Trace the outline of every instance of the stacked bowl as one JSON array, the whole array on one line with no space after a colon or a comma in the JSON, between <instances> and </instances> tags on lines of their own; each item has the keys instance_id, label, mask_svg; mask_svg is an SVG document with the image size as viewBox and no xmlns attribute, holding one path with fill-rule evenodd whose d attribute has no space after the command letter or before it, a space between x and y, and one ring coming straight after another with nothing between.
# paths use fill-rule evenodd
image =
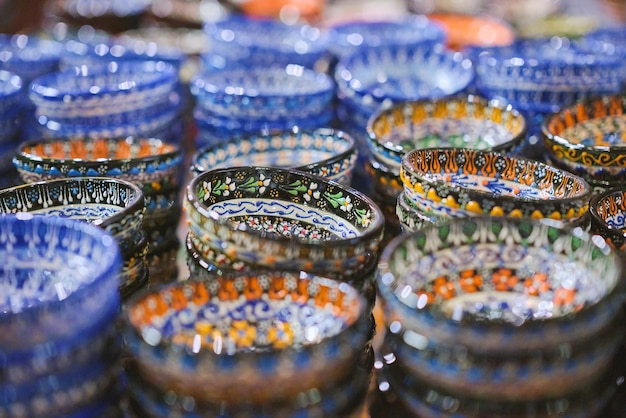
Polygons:
<instances>
[{"instance_id":1,"label":"stacked bowl","mask_svg":"<svg viewBox=\"0 0 626 418\"><path fill-rule=\"evenodd\" d=\"M75 178L88 176L109 177L128 181L137 185L142 191L145 201L145 211L142 228L148 243L147 262L152 282L168 281L177 278L176 256L180 244L176 232L181 214L180 191L183 174L181 169L182 157L180 147L154 138L128 138L122 139L101 139L81 138L40 140L27 142L21 145L13 160L15 166L24 182L36 182L61 177Z\"/></svg>"},{"instance_id":2,"label":"stacked bowl","mask_svg":"<svg viewBox=\"0 0 626 418\"><path fill-rule=\"evenodd\" d=\"M538 142L542 122L546 116L578 101L593 96L607 94L615 94L621 91L626 74L622 68L621 58L579 48L566 38L553 37L548 39L540 39L519 41L509 46L487 48L474 51L477 77L476 86L479 92L489 98L502 98L524 112L529 122L529 141L522 151L525 155L539 159L543 158L543 149Z\"/></svg>"},{"instance_id":3,"label":"stacked bowl","mask_svg":"<svg viewBox=\"0 0 626 418\"><path fill-rule=\"evenodd\" d=\"M141 189L135 185L124 180L98 177L81 177L73 179L68 178L31 183L0 190L0 214L11 214L23 212L51 217L63 217L81 220L96 225L105 230L115 239L120 247L123 265L119 278L119 288L122 298L126 298L135 291L149 283L149 273L146 261L148 243L142 228L144 212L144 199Z\"/></svg>"},{"instance_id":4,"label":"stacked bowl","mask_svg":"<svg viewBox=\"0 0 626 418\"><path fill-rule=\"evenodd\" d=\"M379 208L367 197L354 189L309 173L289 169L247 166L212 170L195 177L188 186L185 207L189 228L187 240L189 264L192 275L201 277L212 271L271 269L306 272L349 282L366 292L371 291L371 273L376 262L379 245L383 232L384 220Z\"/></svg>"},{"instance_id":5,"label":"stacked bowl","mask_svg":"<svg viewBox=\"0 0 626 418\"><path fill-rule=\"evenodd\" d=\"M119 346L115 329L115 319L120 307L118 288L118 278L122 263L117 243L108 233L94 226L74 220L23 214L0 216L0 243L2 264L0 268L0 284L2 288L0 324L1 331L0 415L15 417L98 416L119 416L118 404Z\"/></svg>"},{"instance_id":6,"label":"stacked bowl","mask_svg":"<svg viewBox=\"0 0 626 418\"><path fill-rule=\"evenodd\" d=\"M623 186L616 188L610 189L596 195L591 199L589 208L590 220L590 232L602 236L610 245L618 250L622 251L626 250L626 192Z\"/></svg>"},{"instance_id":7,"label":"stacked bowl","mask_svg":"<svg viewBox=\"0 0 626 418\"><path fill-rule=\"evenodd\" d=\"M84 65L45 75L34 80L30 86L29 98L35 107L36 128L39 135L48 138L64 138L73 137L106 138L132 136L150 136L164 138L179 114L180 97L176 91L178 76L176 68L166 62L158 61L140 61L118 62L113 61L98 64Z\"/></svg>"},{"instance_id":8,"label":"stacked bowl","mask_svg":"<svg viewBox=\"0 0 626 418\"><path fill-rule=\"evenodd\" d=\"M490 101L472 95L430 100L426 99L402 102L377 112L368 120L367 130L369 145L372 156L366 163L367 172L373 180L371 195L381 207L389 207L387 225L399 224L404 228L407 222L412 223L427 220L421 213L410 219L412 213L404 203L405 197L402 193L403 187L400 178L400 171L404 155L412 150L434 147L459 147L473 149L495 150L505 153L514 151L526 137L527 128L525 118L513 107L494 100Z\"/></svg>"},{"instance_id":9,"label":"stacked bowl","mask_svg":"<svg viewBox=\"0 0 626 418\"><path fill-rule=\"evenodd\" d=\"M357 290L348 284L309 274L272 271L210 278L202 281L192 280L154 289L133 301L125 312L123 334L133 357L134 367L128 371L129 392L139 409L157 417L176 416L184 417L215 416L232 418L255 417L355 417L362 416L373 364L373 357L369 341L371 321L367 303Z\"/></svg>"},{"instance_id":10,"label":"stacked bowl","mask_svg":"<svg viewBox=\"0 0 626 418\"><path fill-rule=\"evenodd\" d=\"M233 137L258 133L264 131L285 131L297 126L303 129L312 129L329 126L333 118L332 103L334 96L334 83L328 75L293 64L282 66L258 66L251 68L243 67L218 71L206 71L195 77L190 86L196 101L194 116L198 129L196 144L199 147L227 142Z\"/></svg>"},{"instance_id":11,"label":"stacked bowl","mask_svg":"<svg viewBox=\"0 0 626 418\"><path fill-rule=\"evenodd\" d=\"M0 188L10 187L18 183L18 176L10 162L21 139L21 134L22 116L24 100L23 93L24 91L22 79L15 74L4 70L0 70Z\"/></svg>"},{"instance_id":12,"label":"stacked bowl","mask_svg":"<svg viewBox=\"0 0 626 418\"><path fill-rule=\"evenodd\" d=\"M0 69L14 73L20 76L26 87L34 79L42 75L58 70L63 52L63 46L57 42L40 38L36 36L29 36L22 34L14 35L0 35Z\"/></svg>"},{"instance_id":13,"label":"stacked bowl","mask_svg":"<svg viewBox=\"0 0 626 418\"><path fill-rule=\"evenodd\" d=\"M378 290L386 313L386 335L381 378L410 411L421 417L449 416L534 417L562 416L593 417L599 415L616 389L613 363L623 340L623 258L600 239L550 220L519 220L483 217L458 219L443 226L430 226L396 239L384 250L377 275Z\"/></svg>"},{"instance_id":14,"label":"stacked bowl","mask_svg":"<svg viewBox=\"0 0 626 418\"><path fill-rule=\"evenodd\" d=\"M344 132L327 128L323 128L312 130L302 130L295 127L288 131L277 132L246 136L230 142L202 148L196 152L192 159L191 170L194 176L213 169L248 166L262 166L291 168L316 175L349 186L356 163L358 154L353 138Z\"/></svg>"}]
</instances>

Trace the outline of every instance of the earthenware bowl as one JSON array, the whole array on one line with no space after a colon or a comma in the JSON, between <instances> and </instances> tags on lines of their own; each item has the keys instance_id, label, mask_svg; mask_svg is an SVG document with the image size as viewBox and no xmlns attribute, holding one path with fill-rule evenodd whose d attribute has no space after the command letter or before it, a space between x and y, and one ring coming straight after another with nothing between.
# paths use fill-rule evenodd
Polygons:
<instances>
[{"instance_id":1,"label":"earthenware bowl","mask_svg":"<svg viewBox=\"0 0 626 418\"><path fill-rule=\"evenodd\" d=\"M424 213L452 217L481 215L544 218L550 218L567 221L574 221L586 213L591 195L590 186L585 180L566 171L558 169L543 163L518 157L509 156L493 151L483 151L464 148L425 148L411 151L404 156L400 174L406 195Z\"/></svg>"},{"instance_id":2,"label":"earthenware bowl","mask_svg":"<svg viewBox=\"0 0 626 418\"><path fill-rule=\"evenodd\" d=\"M217 168L244 166L261 166L292 167L300 171L308 172L349 186L358 154L352 137L344 132L325 128L313 130L302 130L295 128L289 131L273 133L254 135L223 144L202 148L195 153L191 163L191 170L194 175Z\"/></svg>"},{"instance_id":3,"label":"earthenware bowl","mask_svg":"<svg viewBox=\"0 0 626 418\"><path fill-rule=\"evenodd\" d=\"M444 43L446 35L443 29L424 16L408 16L402 19L394 20L366 21L350 21L331 26L329 30L329 50L340 59L348 56L363 46L380 46L390 43L411 45L427 43L433 44Z\"/></svg>"},{"instance_id":4,"label":"earthenware bowl","mask_svg":"<svg viewBox=\"0 0 626 418\"><path fill-rule=\"evenodd\" d=\"M226 62L236 62L256 66L276 64L282 65L293 64L302 65L308 68L314 68L328 58L328 40L326 34L316 27L298 24L288 25L279 20L269 19L257 19L240 16L231 16L224 19L206 24L204 28L210 39L213 54L223 57Z\"/></svg>"},{"instance_id":5,"label":"earthenware bowl","mask_svg":"<svg viewBox=\"0 0 626 418\"><path fill-rule=\"evenodd\" d=\"M0 324L3 358L12 359L29 354L38 344L47 343L60 347L77 345L100 322L106 320L111 321L119 308L118 277L122 264L119 247L111 235L101 229L83 222L55 217L34 216L28 213L0 216L0 242L3 249L2 278L3 295L2 304L5 314L0 317ZM16 340L15 335L22 336Z\"/></svg>"},{"instance_id":6,"label":"earthenware bowl","mask_svg":"<svg viewBox=\"0 0 626 418\"><path fill-rule=\"evenodd\" d=\"M329 108L334 97L334 84L331 76L291 64L283 67L259 67L205 72L195 77L190 86L192 94L196 97L197 104L212 115L231 117L275 120L297 117L304 118L317 115Z\"/></svg>"},{"instance_id":7,"label":"earthenware bowl","mask_svg":"<svg viewBox=\"0 0 626 418\"><path fill-rule=\"evenodd\" d=\"M55 71L58 69L62 53L62 45L58 42L42 39L36 36L29 36L22 34L17 34L13 35L4 35L0 36L0 69L12 72L20 76L26 85L35 78L41 75Z\"/></svg>"},{"instance_id":8,"label":"earthenware bowl","mask_svg":"<svg viewBox=\"0 0 626 418\"><path fill-rule=\"evenodd\" d=\"M622 134L626 125L626 117L622 114L626 106L626 100L621 96L603 96L587 102L582 102L563 109L558 113L547 118L542 127L542 135L547 155L554 162L577 174L587 177L594 180L611 182L621 179L626 172L626 143L622 138Z\"/></svg>"},{"instance_id":9,"label":"earthenware bowl","mask_svg":"<svg viewBox=\"0 0 626 418\"><path fill-rule=\"evenodd\" d=\"M398 101L442 97L462 92L474 79L474 71L471 61L459 53L446 50L443 46L426 44L414 46L396 45L363 48L338 63L335 69L335 75L338 91L350 101L355 102L358 106L370 110L372 114L381 105L388 105Z\"/></svg>"},{"instance_id":10,"label":"earthenware bowl","mask_svg":"<svg viewBox=\"0 0 626 418\"><path fill-rule=\"evenodd\" d=\"M353 189L308 173L287 169L259 167L242 167L226 169L218 169L203 173L193 179L187 188L185 207L190 229L204 244L250 264L290 270L294 269L331 274L368 265L370 260L376 257L384 223L381 211L368 197Z\"/></svg>"},{"instance_id":11,"label":"earthenware bowl","mask_svg":"<svg viewBox=\"0 0 626 418\"><path fill-rule=\"evenodd\" d=\"M459 147L477 149L488 149L506 152L514 150L526 136L527 128L525 119L517 110L500 102L487 100L473 95L468 96L434 100L407 101L382 110L370 118L367 128L370 144L374 157L386 165L399 171L402 159L405 153L417 148L450 147Z\"/></svg>"},{"instance_id":12,"label":"earthenware bowl","mask_svg":"<svg viewBox=\"0 0 626 418\"><path fill-rule=\"evenodd\" d=\"M246 393L246 399L255 403L289 398L310 387L326 388L332 386L348 376L355 364L356 357L366 344L369 318L364 314L366 303L356 290L347 284L303 273L274 272L231 276L205 281L188 281L153 290L131 301L124 316L125 321L124 334L143 377L162 390L172 390L192 397L200 402L238 402L242 393Z\"/></svg>"},{"instance_id":13,"label":"earthenware bowl","mask_svg":"<svg viewBox=\"0 0 626 418\"><path fill-rule=\"evenodd\" d=\"M610 244L617 249L623 251L626 247L626 192L621 188L613 188L594 196L591 200L589 208L589 212L591 220L591 231L600 235Z\"/></svg>"},{"instance_id":14,"label":"earthenware bowl","mask_svg":"<svg viewBox=\"0 0 626 418\"><path fill-rule=\"evenodd\" d=\"M423 335L423 342L430 347L438 345L464 347L474 353L501 357L532 354L541 351L588 342L610 328L621 311L624 269L622 256L601 239L552 220L541 220L480 217L459 219L444 224L425 227L411 234L399 237L387 246L380 259L377 277L378 290L386 309L386 320L391 329L401 328Z\"/></svg>"},{"instance_id":15,"label":"earthenware bowl","mask_svg":"<svg viewBox=\"0 0 626 418\"><path fill-rule=\"evenodd\" d=\"M157 61L112 63L104 65L74 67L64 71L48 74L35 79L30 86L29 98L36 107L38 115L44 115L51 119L78 116L98 116L112 113L112 109L119 112L146 107L154 103L164 101L173 90L177 82L177 73L175 68L168 63Z\"/></svg>"}]
</instances>

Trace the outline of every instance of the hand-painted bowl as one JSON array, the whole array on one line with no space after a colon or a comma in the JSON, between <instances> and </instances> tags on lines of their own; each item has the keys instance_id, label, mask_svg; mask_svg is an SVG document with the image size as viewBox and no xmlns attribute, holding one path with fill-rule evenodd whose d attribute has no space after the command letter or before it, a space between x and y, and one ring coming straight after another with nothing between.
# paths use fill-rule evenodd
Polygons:
<instances>
[{"instance_id":1,"label":"hand-painted bowl","mask_svg":"<svg viewBox=\"0 0 626 418\"><path fill-rule=\"evenodd\" d=\"M590 202L589 211L591 222L591 232L601 235L607 242L615 248L622 251L626 249L626 192L623 187L610 189L593 197Z\"/></svg>"},{"instance_id":2,"label":"hand-painted bowl","mask_svg":"<svg viewBox=\"0 0 626 418\"><path fill-rule=\"evenodd\" d=\"M496 101L491 101L471 95L466 97L458 97L446 99L411 101L400 103L380 111L371 117L367 126L369 141L374 157L388 166L399 171L402 159L405 153L417 148L454 147L497 150L505 152L514 150L526 136L527 130L525 118L515 109Z\"/></svg>"},{"instance_id":3,"label":"hand-painted bowl","mask_svg":"<svg viewBox=\"0 0 626 418\"><path fill-rule=\"evenodd\" d=\"M331 76L291 64L283 67L257 67L205 72L195 77L190 86L192 94L196 97L197 105L212 115L231 117L274 120L288 118L314 116L329 108L334 97L334 84Z\"/></svg>"},{"instance_id":4,"label":"hand-painted bowl","mask_svg":"<svg viewBox=\"0 0 626 418\"><path fill-rule=\"evenodd\" d=\"M363 48L338 63L335 69L335 76L338 92L361 107L368 109L373 113L381 105L387 105L400 101L444 97L458 93L466 89L473 80L474 74L472 62L460 53L446 50L443 46L426 44L413 46L400 44Z\"/></svg>"},{"instance_id":5,"label":"hand-painted bowl","mask_svg":"<svg viewBox=\"0 0 626 418\"><path fill-rule=\"evenodd\" d=\"M384 224L382 212L368 197L353 189L308 173L287 169L259 167L241 167L237 168L211 170L195 177L188 186L185 208L190 229L204 245L218 250L252 265L291 270L295 269L327 274L340 273L345 270L366 266L377 254Z\"/></svg>"},{"instance_id":6,"label":"hand-painted bowl","mask_svg":"<svg viewBox=\"0 0 626 418\"><path fill-rule=\"evenodd\" d=\"M404 192L401 192L396 199L396 215L400 223L403 232L408 233L420 229L425 226L433 224L439 224L446 221L446 218L440 217L435 217L422 212L416 207L413 204L406 196Z\"/></svg>"},{"instance_id":7,"label":"hand-painted bowl","mask_svg":"<svg viewBox=\"0 0 626 418\"><path fill-rule=\"evenodd\" d=\"M2 356L6 359L13 359L29 354L39 343L62 346L76 346L83 338L82 333L89 334L96 324L106 319L112 321L119 308L118 277L122 263L119 248L113 237L101 229L83 222L55 217L37 216L26 213L0 216L0 246L3 260L0 273L0 286L3 290L0 302L4 314L0 316L0 337Z\"/></svg>"},{"instance_id":8,"label":"hand-painted bowl","mask_svg":"<svg viewBox=\"0 0 626 418\"><path fill-rule=\"evenodd\" d=\"M623 300L624 259L602 239L552 220L542 220L481 217L458 219L443 224L425 227L411 234L399 237L387 246L380 259L377 280L379 294L385 306L387 323L392 330L400 327L423 336L422 342L428 346L443 345L450 347L457 345L478 354L493 355L498 357L532 355L539 350L555 350L561 347L588 342L611 327L621 311Z\"/></svg>"},{"instance_id":9,"label":"hand-painted bowl","mask_svg":"<svg viewBox=\"0 0 626 418\"><path fill-rule=\"evenodd\" d=\"M29 97L36 107L39 114L43 114L50 118L61 118L77 116L98 116L145 107L164 100L174 91L177 80L177 70L170 64L160 61L131 62L115 62L99 65L74 67L70 69L41 76L31 83Z\"/></svg>"},{"instance_id":10,"label":"hand-painted bowl","mask_svg":"<svg viewBox=\"0 0 626 418\"><path fill-rule=\"evenodd\" d=\"M26 85L35 78L44 74L58 70L62 54L63 48L61 44L57 42L43 39L35 36L29 36L22 34L17 34L13 35L0 35L0 69L11 72L20 76Z\"/></svg>"},{"instance_id":11,"label":"hand-painted bowl","mask_svg":"<svg viewBox=\"0 0 626 418\"><path fill-rule=\"evenodd\" d=\"M357 152L354 139L346 133L326 128L311 130L302 130L295 128L289 131L254 135L222 144L202 148L195 153L191 163L191 172L196 175L209 170L220 168L244 166L259 166L292 167L300 171L308 172L349 186L352 176L352 172L356 164Z\"/></svg>"},{"instance_id":12,"label":"hand-painted bowl","mask_svg":"<svg viewBox=\"0 0 626 418\"><path fill-rule=\"evenodd\" d=\"M566 221L574 221L586 213L591 195L591 188L585 180L566 171L532 160L509 156L493 151L483 151L464 148L425 148L411 151L404 156L400 174L406 195L423 212L440 216L462 217L483 215L542 218L551 218Z\"/></svg>"},{"instance_id":13,"label":"hand-painted bowl","mask_svg":"<svg viewBox=\"0 0 626 418\"><path fill-rule=\"evenodd\" d=\"M443 29L424 16L418 15L395 20L363 21L351 21L338 24L329 28L329 49L339 59L347 57L362 47L371 46L381 46L387 44L401 44L412 45L428 43L433 44L444 43L446 35Z\"/></svg>"},{"instance_id":14,"label":"hand-painted bowl","mask_svg":"<svg viewBox=\"0 0 626 418\"><path fill-rule=\"evenodd\" d=\"M582 102L563 109L558 113L546 118L542 127L542 135L545 149L549 159L568 170L592 180L613 182L621 180L626 172L626 142L623 137L626 126L626 116L622 115L626 107L626 100L622 95L605 96L586 102Z\"/></svg>"},{"instance_id":15,"label":"hand-painted bowl","mask_svg":"<svg viewBox=\"0 0 626 418\"><path fill-rule=\"evenodd\" d=\"M312 26L299 24L288 25L279 20L251 18L242 16L231 16L224 19L206 24L204 28L210 39L212 52L230 62L235 62L253 66L280 65L295 64L304 66L308 68L314 68L324 61L328 59L328 42L327 35L318 28Z\"/></svg>"},{"instance_id":16,"label":"hand-painted bowl","mask_svg":"<svg viewBox=\"0 0 626 418\"><path fill-rule=\"evenodd\" d=\"M370 319L365 313L366 302L349 284L301 273L270 272L244 274L201 281L183 282L153 290L129 302L125 316L124 334L142 377L163 391L171 390L192 397L199 402L240 402L243 392L250 403L287 399L311 387L324 388L333 386L348 376L355 366L358 354L366 344Z\"/></svg>"},{"instance_id":17,"label":"hand-painted bowl","mask_svg":"<svg viewBox=\"0 0 626 418\"><path fill-rule=\"evenodd\" d=\"M399 169L397 170L392 169L379 161L369 157L364 163L364 167L369 179L372 183L372 192L375 193L384 198L389 198L393 200L403 191L403 185L399 176Z\"/></svg>"}]
</instances>

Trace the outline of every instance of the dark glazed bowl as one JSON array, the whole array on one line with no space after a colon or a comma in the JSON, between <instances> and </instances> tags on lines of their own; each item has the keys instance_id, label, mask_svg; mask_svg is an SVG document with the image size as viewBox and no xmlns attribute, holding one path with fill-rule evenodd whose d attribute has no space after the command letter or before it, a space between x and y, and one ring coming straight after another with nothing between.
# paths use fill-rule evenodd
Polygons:
<instances>
[{"instance_id":1,"label":"dark glazed bowl","mask_svg":"<svg viewBox=\"0 0 626 418\"><path fill-rule=\"evenodd\" d=\"M613 188L593 197L590 202L589 211L591 222L591 232L601 235L611 246L621 251L626 250L626 191L622 188Z\"/></svg>"}]
</instances>

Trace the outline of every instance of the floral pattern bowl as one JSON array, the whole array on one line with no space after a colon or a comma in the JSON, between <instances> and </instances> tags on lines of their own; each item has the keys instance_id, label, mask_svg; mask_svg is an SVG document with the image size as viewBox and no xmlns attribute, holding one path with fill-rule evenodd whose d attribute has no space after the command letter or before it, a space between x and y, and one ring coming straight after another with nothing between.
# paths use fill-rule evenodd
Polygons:
<instances>
[{"instance_id":1,"label":"floral pattern bowl","mask_svg":"<svg viewBox=\"0 0 626 418\"><path fill-rule=\"evenodd\" d=\"M622 114L626 108L626 99L620 95L600 97L586 102L581 102L566 108L555 114L546 118L542 127L542 137L548 158L556 164L568 170L594 181L605 181L612 182L619 181L626 173L626 141L622 138L626 127L626 117Z\"/></svg>"},{"instance_id":2,"label":"floral pattern bowl","mask_svg":"<svg viewBox=\"0 0 626 418\"><path fill-rule=\"evenodd\" d=\"M607 242L615 248L622 251L626 249L626 191L622 188L609 189L594 196L590 202L589 211L591 222L591 231L602 236Z\"/></svg>"},{"instance_id":3,"label":"floral pattern bowl","mask_svg":"<svg viewBox=\"0 0 626 418\"><path fill-rule=\"evenodd\" d=\"M427 226L411 234L399 237L389 244L380 258L377 283L392 338L398 340L398 358L413 374L453 393L486 399L527 400L561 395L593 382L606 372L621 343L624 333L616 332L622 319L624 260L607 243L582 231L551 220L514 219L481 217L458 219L439 225ZM567 355L561 351L563 346L570 347Z\"/></svg>"},{"instance_id":4,"label":"floral pattern bowl","mask_svg":"<svg viewBox=\"0 0 626 418\"><path fill-rule=\"evenodd\" d=\"M207 280L182 282L152 290L130 301L124 316L124 334L142 377L163 391L171 390L190 396L199 402L226 403L241 402L241 394L245 393L247 401L257 403L287 399L308 388L315 387L321 389L334 385L350 374L367 341L371 321L365 312L366 302L349 284L303 273L268 272L244 274Z\"/></svg>"},{"instance_id":5,"label":"floral pattern bowl","mask_svg":"<svg viewBox=\"0 0 626 418\"><path fill-rule=\"evenodd\" d=\"M297 170L307 172L344 184L349 185L352 177L352 172L355 167L358 153L356 149L354 139L349 135L341 131L324 128L313 130L302 130L295 128L288 131L253 135L222 144L202 148L195 153L191 163L191 170L196 175L212 169L242 166L259 166L292 167Z\"/></svg>"},{"instance_id":6,"label":"floral pattern bowl","mask_svg":"<svg viewBox=\"0 0 626 418\"><path fill-rule=\"evenodd\" d=\"M190 230L206 250L215 249L251 265L290 270L302 270L320 274L340 273L344 270L366 268L377 255L384 224L383 216L380 210L368 197L353 189L311 174L289 169L258 167L240 167L208 171L194 178L188 186L185 207Z\"/></svg>"},{"instance_id":7,"label":"floral pattern bowl","mask_svg":"<svg viewBox=\"0 0 626 418\"><path fill-rule=\"evenodd\" d=\"M421 212L419 208L415 207L412 201L406 197L405 193L401 191L396 200L395 213L400 223L401 228L403 232L408 233L419 229L425 226L433 224L439 224L446 221L448 218L441 217L437 217Z\"/></svg>"},{"instance_id":8,"label":"floral pattern bowl","mask_svg":"<svg viewBox=\"0 0 626 418\"><path fill-rule=\"evenodd\" d=\"M525 118L511 106L470 95L471 96L432 100L406 101L381 110L370 118L367 128L370 144L374 157L386 165L399 171L403 155L407 152L417 148L450 147L459 147L477 149L490 149L505 152L514 150L525 138L527 130Z\"/></svg>"},{"instance_id":9,"label":"floral pattern bowl","mask_svg":"<svg viewBox=\"0 0 626 418\"><path fill-rule=\"evenodd\" d=\"M465 148L425 148L411 151L404 156L400 173L406 196L420 209L427 214L456 217L485 215L542 218L551 218L566 221L575 221L586 213L591 195L591 188L585 180L566 171L555 168L544 163L517 157L508 156L494 151L473 150Z\"/></svg>"}]
</instances>

